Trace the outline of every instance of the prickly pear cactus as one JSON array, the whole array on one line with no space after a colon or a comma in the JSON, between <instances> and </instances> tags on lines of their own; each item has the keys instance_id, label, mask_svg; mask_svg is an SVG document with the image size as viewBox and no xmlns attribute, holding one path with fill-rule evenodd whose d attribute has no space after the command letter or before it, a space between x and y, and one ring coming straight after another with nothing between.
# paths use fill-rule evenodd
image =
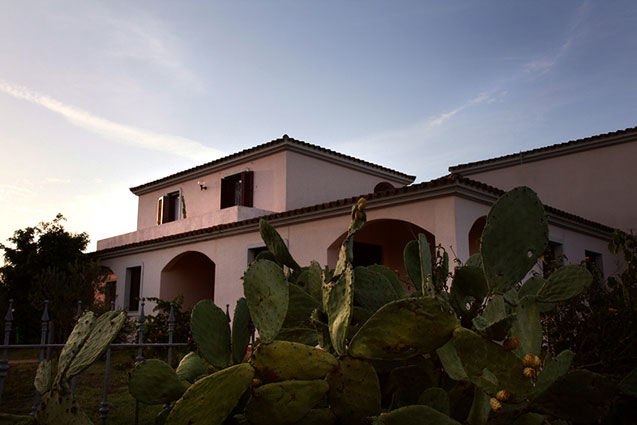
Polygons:
<instances>
[{"instance_id":1,"label":"prickly pear cactus","mask_svg":"<svg viewBox=\"0 0 637 425\"><path fill-rule=\"evenodd\" d=\"M129 391L133 397L143 403L151 405L168 403L179 399L189 386L187 381L183 380L168 364L160 360L154 359L148 359L137 365L131 374L129 381Z\"/></svg>"},{"instance_id":2,"label":"prickly pear cactus","mask_svg":"<svg viewBox=\"0 0 637 425\"><path fill-rule=\"evenodd\" d=\"M231 341L230 328L227 317L224 311L209 300L202 300L196 304L192 311L191 320L191 328L193 337L201 354L209 363L218 368L223 368L229 365L231 354Z\"/></svg>"}]
</instances>

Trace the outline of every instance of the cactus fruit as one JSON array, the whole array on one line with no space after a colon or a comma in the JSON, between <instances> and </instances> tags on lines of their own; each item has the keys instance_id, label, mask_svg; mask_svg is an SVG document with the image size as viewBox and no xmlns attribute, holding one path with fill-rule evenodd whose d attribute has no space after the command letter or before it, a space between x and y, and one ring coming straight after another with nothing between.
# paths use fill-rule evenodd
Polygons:
<instances>
[{"instance_id":1,"label":"cactus fruit","mask_svg":"<svg viewBox=\"0 0 637 425\"><path fill-rule=\"evenodd\" d=\"M352 339L350 346L350 355L367 359L388 360L394 360L407 359L416 355L430 352L442 346L450 340L453 331L460 323L448 304L434 297L422 297L420 298L407 298L387 304L377 311L361 328Z\"/></svg>"},{"instance_id":2,"label":"cactus fruit","mask_svg":"<svg viewBox=\"0 0 637 425\"><path fill-rule=\"evenodd\" d=\"M324 378L329 372L338 366L337 359L328 352L303 344L284 341L275 341L269 344L259 344L250 363L255 369L257 376L267 382L279 381L295 379L302 380L311 380Z\"/></svg>"},{"instance_id":3,"label":"cactus fruit","mask_svg":"<svg viewBox=\"0 0 637 425\"><path fill-rule=\"evenodd\" d=\"M365 198L359 198L357 205L358 210L363 211L366 209L367 202Z\"/></svg>"},{"instance_id":4,"label":"cactus fruit","mask_svg":"<svg viewBox=\"0 0 637 425\"><path fill-rule=\"evenodd\" d=\"M520 344L520 341L517 337L511 336L505 340L503 344L503 348L508 351L512 351L516 349Z\"/></svg>"},{"instance_id":5,"label":"cactus fruit","mask_svg":"<svg viewBox=\"0 0 637 425\"><path fill-rule=\"evenodd\" d=\"M501 390L496 393L496 399L502 402L504 402L508 401L511 395L511 394L509 391L505 390Z\"/></svg>"},{"instance_id":6,"label":"cactus fruit","mask_svg":"<svg viewBox=\"0 0 637 425\"><path fill-rule=\"evenodd\" d=\"M538 368L541 366L541 359L536 355L531 353L527 353L522 360L523 364L525 367Z\"/></svg>"},{"instance_id":7,"label":"cactus fruit","mask_svg":"<svg viewBox=\"0 0 637 425\"><path fill-rule=\"evenodd\" d=\"M338 417L341 423L345 425L358 425L364 417L376 415L381 411L381 397L379 380L374 367L367 361L346 356L339 359L337 368L333 370L328 374L326 379L329 385L328 401L334 414Z\"/></svg>"},{"instance_id":8,"label":"cactus fruit","mask_svg":"<svg viewBox=\"0 0 637 425\"><path fill-rule=\"evenodd\" d=\"M537 376L537 370L532 367L525 367L523 370L523 375L528 378L533 379L535 379Z\"/></svg>"},{"instance_id":9,"label":"cactus fruit","mask_svg":"<svg viewBox=\"0 0 637 425\"><path fill-rule=\"evenodd\" d=\"M192 385L176 403L166 421L166 425L208 424L213 425L221 425L239 401L241 397L248 388L254 375L254 370L248 363L243 363L222 370L199 380Z\"/></svg>"},{"instance_id":10,"label":"cactus fruit","mask_svg":"<svg viewBox=\"0 0 637 425\"><path fill-rule=\"evenodd\" d=\"M273 341L281 328L285 319L288 310L289 294L288 284L282 270L276 263L266 260L261 260L251 264L243 276L244 295L254 324L262 341L267 343Z\"/></svg>"},{"instance_id":11,"label":"cactus fruit","mask_svg":"<svg viewBox=\"0 0 637 425\"><path fill-rule=\"evenodd\" d=\"M496 398L490 398L489 403L492 410L497 413L501 412L503 407L499 400Z\"/></svg>"},{"instance_id":12,"label":"cactus fruit","mask_svg":"<svg viewBox=\"0 0 637 425\"><path fill-rule=\"evenodd\" d=\"M217 306L210 300L201 300L194 307L191 314L191 331L200 353L206 361L217 368L222 368L229 365L231 354L231 340L230 329L227 316L223 310Z\"/></svg>"},{"instance_id":13,"label":"cactus fruit","mask_svg":"<svg viewBox=\"0 0 637 425\"><path fill-rule=\"evenodd\" d=\"M491 291L502 294L507 291L524 277L543 253L548 243L548 226L542 204L535 193L527 187L518 187L501 196L491 209L487 217L487 221L481 239L481 252L485 274Z\"/></svg>"},{"instance_id":14,"label":"cactus fruit","mask_svg":"<svg viewBox=\"0 0 637 425\"><path fill-rule=\"evenodd\" d=\"M249 422L253 424L264 423L264 418L268 424L277 425L293 424L301 419L315 407L328 391L328 383L324 380L287 380L263 385L253 390L253 395L248 402L245 408L245 415Z\"/></svg>"},{"instance_id":15,"label":"cactus fruit","mask_svg":"<svg viewBox=\"0 0 637 425\"><path fill-rule=\"evenodd\" d=\"M179 399L188 387L187 381L181 379L175 371L166 363L157 359L149 359L138 364L131 374L129 381L129 392L134 398L143 403L151 405L164 404Z\"/></svg>"}]
</instances>

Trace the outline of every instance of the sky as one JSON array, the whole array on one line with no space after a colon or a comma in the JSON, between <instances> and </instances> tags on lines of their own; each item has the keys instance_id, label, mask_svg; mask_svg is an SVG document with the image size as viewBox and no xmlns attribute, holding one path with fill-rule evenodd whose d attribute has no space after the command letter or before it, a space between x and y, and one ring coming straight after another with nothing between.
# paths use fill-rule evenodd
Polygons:
<instances>
[{"instance_id":1,"label":"sky","mask_svg":"<svg viewBox=\"0 0 637 425\"><path fill-rule=\"evenodd\" d=\"M449 166L637 126L637 1L419 1L331 0L141 1L0 1L0 241L5 243L15 230L53 219L59 211L66 217L68 230L88 232L91 240L88 251L94 250L96 240L136 230L137 201L129 188L286 135L417 176L417 183L445 175Z\"/></svg>"}]
</instances>

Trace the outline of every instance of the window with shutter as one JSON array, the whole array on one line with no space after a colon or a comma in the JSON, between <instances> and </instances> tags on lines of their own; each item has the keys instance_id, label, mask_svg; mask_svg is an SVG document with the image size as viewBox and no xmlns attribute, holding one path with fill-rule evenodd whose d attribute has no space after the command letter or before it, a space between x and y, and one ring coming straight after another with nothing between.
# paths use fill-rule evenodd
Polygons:
<instances>
[{"instance_id":1,"label":"window with shutter","mask_svg":"<svg viewBox=\"0 0 637 425\"><path fill-rule=\"evenodd\" d=\"M221 183L221 191L220 208L222 209L238 205L252 207L253 205L253 171L246 170L236 174L222 178Z\"/></svg>"}]
</instances>

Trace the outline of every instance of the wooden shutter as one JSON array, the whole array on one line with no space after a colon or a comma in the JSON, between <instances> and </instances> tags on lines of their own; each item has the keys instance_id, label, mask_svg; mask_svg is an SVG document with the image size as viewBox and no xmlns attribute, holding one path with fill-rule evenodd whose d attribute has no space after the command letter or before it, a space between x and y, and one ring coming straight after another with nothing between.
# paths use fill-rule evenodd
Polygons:
<instances>
[{"instance_id":1,"label":"wooden shutter","mask_svg":"<svg viewBox=\"0 0 637 425\"><path fill-rule=\"evenodd\" d=\"M241 189L241 205L249 207L253 207L253 171L243 171L241 174L241 180L242 184Z\"/></svg>"},{"instance_id":2,"label":"wooden shutter","mask_svg":"<svg viewBox=\"0 0 637 425\"><path fill-rule=\"evenodd\" d=\"M162 223L163 219L164 205L164 197L160 197L157 202L157 225L163 224Z\"/></svg>"}]
</instances>

